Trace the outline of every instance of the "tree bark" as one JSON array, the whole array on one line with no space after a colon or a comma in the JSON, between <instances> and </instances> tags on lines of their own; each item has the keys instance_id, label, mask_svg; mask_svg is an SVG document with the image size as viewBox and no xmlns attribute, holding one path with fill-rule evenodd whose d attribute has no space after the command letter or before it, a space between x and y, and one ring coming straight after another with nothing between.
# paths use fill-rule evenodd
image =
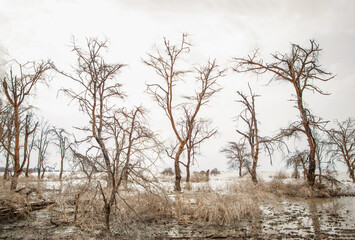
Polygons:
<instances>
[{"instance_id":1,"label":"tree bark","mask_svg":"<svg viewBox=\"0 0 355 240\"><path fill-rule=\"evenodd\" d=\"M30 162L28 157L27 165L25 173L25 177L29 177L29 164Z\"/></svg>"},{"instance_id":2,"label":"tree bark","mask_svg":"<svg viewBox=\"0 0 355 240\"><path fill-rule=\"evenodd\" d=\"M186 182L190 182L190 171L191 155L191 148L188 148L187 151L187 157L186 172Z\"/></svg>"},{"instance_id":3,"label":"tree bark","mask_svg":"<svg viewBox=\"0 0 355 240\"><path fill-rule=\"evenodd\" d=\"M61 165L59 177L60 181L62 181L63 169L63 167L64 157L61 157Z\"/></svg>"},{"instance_id":4,"label":"tree bark","mask_svg":"<svg viewBox=\"0 0 355 240\"><path fill-rule=\"evenodd\" d=\"M9 171L9 161L10 155L11 154L7 153L6 158L6 163L4 172L3 179L6 180L8 179Z\"/></svg>"},{"instance_id":5,"label":"tree bark","mask_svg":"<svg viewBox=\"0 0 355 240\"><path fill-rule=\"evenodd\" d=\"M316 142L313 136L312 131L310 127L309 122L306 111L304 108L302 99L302 93L297 84L294 84L297 94L297 102L300 115L300 116L302 120L302 124L304 128L304 132L307 138L310 150L308 158L309 162L308 170L307 175L307 181L309 185L309 186L313 187L315 183L315 179L316 161L315 157L316 155L316 146L317 148Z\"/></svg>"},{"instance_id":6,"label":"tree bark","mask_svg":"<svg viewBox=\"0 0 355 240\"><path fill-rule=\"evenodd\" d=\"M256 183L258 182L257 179L256 169L257 165L256 161L253 161L252 168L250 172L252 179L253 182Z\"/></svg>"},{"instance_id":7,"label":"tree bark","mask_svg":"<svg viewBox=\"0 0 355 240\"><path fill-rule=\"evenodd\" d=\"M175 191L180 192L181 190L181 172L179 160L181 153L182 155L183 149L183 145L180 145L177 153L174 160L175 180L174 192Z\"/></svg>"}]
</instances>

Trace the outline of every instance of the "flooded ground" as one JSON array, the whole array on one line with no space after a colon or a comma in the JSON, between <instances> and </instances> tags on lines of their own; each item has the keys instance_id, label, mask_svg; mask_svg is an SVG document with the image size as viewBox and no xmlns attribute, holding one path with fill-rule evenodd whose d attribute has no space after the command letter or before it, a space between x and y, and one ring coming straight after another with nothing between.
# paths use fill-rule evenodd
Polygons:
<instances>
[{"instance_id":1,"label":"flooded ground","mask_svg":"<svg viewBox=\"0 0 355 240\"><path fill-rule=\"evenodd\" d=\"M244 220L233 226L219 226L205 223L181 222L171 219L166 219L162 221L146 223L145 225L132 226L126 230L135 228L132 235L128 233L123 234L117 233L111 238L124 239L123 235L130 235L135 239L251 239L355 239L355 197L340 197L342 198L320 199L288 199L261 206L262 213L260 218L252 220ZM2 222L0 225L0 239L93 239L110 238L104 237L98 232L84 232L74 226L57 225L51 222L51 217L49 212L45 210L41 210L32 213L30 217L10 223Z\"/></svg>"},{"instance_id":2,"label":"flooded ground","mask_svg":"<svg viewBox=\"0 0 355 240\"><path fill-rule=\"evenodd\" d=\"M281 202L275 205L261 207L263 211L263 217L260 226L262 233L278 235L278 234L290 237L319 239L355 239L355 197L340 197L342 198L318 199L290 199Z\"/></svg>"},{"instance_id":3,"label":"flooded ground","mask_svg":"<svg viewBox=\"0 0 355 240\"><path fill-rule=\"evenodd\" d=\"M333 198L298 198L278 197L268 202L264 203L260 206L261 214L253 219L244 219L233 225L221 226L204 222L198 222L187 219L183 221L171 218L159 219L151 219L144 222L131 223L126 225L116 221L113 225L113 235L107 236L101 230L84 228L68 223L55 222L56 217L52 210L44 209L31 212L27 217L13 221L0 220L0 239L355 239L355 197L348 196ZM209 183L193 183L192 194L200 188L211 188L213 192L217 189L225 190L229 183L241 182L246 179L236 177L229 173L213 177ZM58 182L52 181L43 182L41 187L53 193L58 191L59 186ZM344 187L354 190L355 185L344 178ZM165 182L161 182L167 189L172 188L172 180L167 178ZM265 175L265 181L273 178ZM73 208L67 210L73 212ZM172 197L176 194L171 192Z\"/></svg>"}]
</instances>

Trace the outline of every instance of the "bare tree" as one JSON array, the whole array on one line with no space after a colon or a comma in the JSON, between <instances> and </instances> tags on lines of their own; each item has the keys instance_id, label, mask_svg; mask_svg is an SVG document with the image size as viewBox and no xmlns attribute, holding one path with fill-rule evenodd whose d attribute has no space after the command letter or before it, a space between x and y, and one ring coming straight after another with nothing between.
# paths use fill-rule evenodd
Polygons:
<instances>
[{"instance_id":1,"label":"bare tree","mask_svg":"<svg viewBox=\"0 0 355 240\"><path fill-rule=\"evenodd\" d=\"M32 151L35 146L36 142L36 137L38 129L38 123L39 122L35 123L35 127L34 127L31 135L29 141L27 149L26 147L27 154L26 152L27 158L27 165L25 173L26 178L27 177L29 177L29 171L30 159ZM32 114L30 114L30 124L34 124L32 123Z\"/></svg>"},{"instance_id":2,"label":"bare tree","mask_svg":"<svg viewBox=\"0 0 355 240\"><path fill-rule=\"evenodd\" d=\"M50 134L50 130L49 126L47 122L45 122L41 124L39 135L35 144L36 147L38 151L38 161L37 165L38 179L43 179L46 170L45 161L48 153L47 151L49 144L51 141Z\"/></svg>"},{"instance_id":3,"label":"bare tree","mask_svg":"<svg viewBox=\"0 0 355 240\"><path fill-rule=\"evenodd\" d=\"M153 151L155 135L149 129L146 123L145 112L142 107L136 107L131 110L127 110L124 108L119 108L114 105L114 100L124 97L121 86L116 77L116 76L124 64L107 64L101 52L107 49L107 41L101 41L95 38L87 39L87 50L83 50L73 42L73 51L78 56L78 61L73 74L66 73L57 69L56 70L76 83L75 88L62 90L73 100L76 100L80 106L80 110L89 118L89 125L77 128L86 134L85 138L75 142L82 148L87 149L83 154L74 149L74 157L79 158L81 163L84 168L89 166L89 169L95 169L106 172L107 182L106 188L99 180L98 184L104 204L103 208L105 221L106 230L110 232L110 218L114 204L120 187L124 181L128 180L128 176L138 176L138 169L142 169L146 160L149 159L147 151L151 153Z\"/></svg>"},{"instance_id":4,"label":"bare tree","mask_svg":"<svg viewBox=\"0 0 355 240\"><path fill-rule=\"evenodd\" d=\"M0 143L2 142L6 135L7 127L6 129L6 124L8 120L8 108L5 104L3 100L0 97ZM0 148L0 152L2 149L3 148ZM1 94L1 90L0 92ZM0 145L1 147L1 143Z\"/></svg>"},{"instance_id":5,"label":"bare tree","mask_svg":"<svg viewBox=\"0 0 355 240\"><path fill-rule=\"evenodd\" d=\"M307 166L306 168L307 163L308 151L301 151L297 150L286 159L286 166L289 167L293 167L294 171L293 175L296 179L300 177L299 170L301 168L303 169L304 175L305 176L306 176Z\"/></svg>"},{"instance_id":6,"label":"bare tree","mask_svg":"<svg viewBox=\"0 0 355 240\"><path fill-rule=\"evenodd\" d=\"M323 171L324 170L322 166L324 165L324 160L327 153L327 149L328 145L324 139L323 140L324 136L317 136L317 134L315 135L317 143L316 154L316 162L318 169L318 175L319 183L322 183Z\"/></svg>"},{"instance_id":7,"label":"bare tree","mask_svg":"<svg viewBox=\"0 0 355 240\"><path fill-rule=\"evenodd\" d=\"M18 76L14 76L11 69L10 74L5 76L1 81L3 90L5 94L6 98L12 109L14 118L14 150L6 149L9 153L13 159L14 163L14 172L11 183L11 189L15 190L17 186L18 178L22 172L27 158L23 158L22 163L20 160L20 154L21 124L21 112L20 110L23 106L27 98L33 91L36 84L44 80L44 75L46 71L50 69L50 62L43 62L37 63L33 62L29 62L25 64L21 64L16 62L16 64L19 70Z\"/></svg>"},{"instance_id":8,"label":"bare tree","mask_svg":"<svg viewBox=\"0 0 355 240\"><path fill-rule=\"evenodd\" d=\"M74 169L76 169L78 167L86 176L89 182L90 183L92 179L92 175L96 172L98 172L98 170L94 164L93 164L95 161L91 159L92 160L88 159L91 157L80 154L77 149L76 149L72 146L70 146L70 149L73 156L74 165Z\"/></svg>"},{"instance_id":9,"label":"bare tree","mask_svg":"<svg viewBox=\"0 0 355 240\"><path fill-rule=\"evenodd\" d=\"M241 135L243 140L248 143L249 147L248 146L249 153L248 155L251 159L251 167L249 170L253 183L257 183L257 176L256 171L258 164L260 150L263 149L268 153L271 159L271 154L272 146L271 148L272 139L265 137L260 137L259 132L258 122L256 116L256 111L255 98L259 96L253 93L251 88L249 84L248 85L250 94L250 98L242 92L237 92L241 100L238 100L242 105L244 109L238 116L237 119L242 121L246 125L246 129L244 132L237 129L237 133Z\"/></svg>"},{"instance_id":10,"label":"bare tree","mask_svg":"<svg viewBox=\"0 0 355 240\"><path fill-rule=\"evenodd\" d=\"M354 174L355 168L355 122L354 118L349 118L342 122L336 121L337 127L327 131L329 148L329 152L332 158L344 163L347 167L349 175L353 182L355 182L355 172Z\"/></svg>"},{"instance_id":11,"label":"bare tree","mask_svg":"<svg viewBox=\"0 0 355 240\"><path fill-rule=\"evenodd\" d=\"M247 150L246 146L244 142L228 142L228 145L221 150L221 152L225 153L226 157L229 159L227 163L229 169L238 169L239 175L239 177L241 177L243 168L246 168L249 173L250 167L250 163L249 159L251 154L247 152Z\"/></svg>"},{"instance_id":12,"label":"bare tree","mask_svg":"<svg viewBox=\"0 0 355 240\"><path fill-rule=\"evenodd\" d=\"M195 96L185 97L190 103L180 104L176 103L173 99L177 98L175 90L178 83L183 81L187 73L192 71L179 69L178 61L182 56L190 51L190 44L186 39L187 35L183 34L180 44L171 45L169 41L164 38L164 47L163 51L157 50L155 54L148 54L148 60L142 60L145 64L154 69L156 73L160 76L162 81L157 83L147 84L147 93L153 96L154 99L163 110L169 120L178 144L174 152L174 162L175 182L174 191L181 191L180 181L181 183L180 157L184 150L193 130L193 126L196 120L201 107L207 104L213 95L219 91L217 83L217 79L222 76L225 70L219 70L219 67L215 60L208 62L205 66L195 67L194 70L197 76L195 77L200 88L195 90ZM176 118L179 111L181 115L188 116L189 119L186 119L187 129L183 136L178 128Z\"/></svg>"},{"instance_id":13,"label":"bare tree","mask_svg":"<svg viewBox=\"0 0 355 240\"><path fill-rule=\"evenodd\" d=\"M55 136L53 143L59 148L60 154L60 159L61 157L60 164L60 172L59 177L60 181L62 181L62 177L64 164L64 159L66 158L67 150L70 149L70 144L71 146L69 139L68 134L65 130L61 128L59 129L55 127L54 127L50 130L52 134L53 132L54 138Z\"/></svg>"},{"instance_id":14,"label":"bare tree","mask_svg":"<svg viewBox=\"0 0 355 240\"><path fill-rule=\"evenodd\" d=\"M5 167L4 172L3 179L6 180L8 179L9 173L10 160L11 156L8 150L12 149L13 143L14 132L13 129L13 115L11 109L8 105L2 105L0 119L0 144L1 148L0 151L3 151L5 158L6 158L5 163Z\"/></svg>"},{"instance_id":15,"label":"bare tree","mask_svg":"<svg viewBox=\"0 0 355 240\"><path fill-rule=\"evenodd\" d=\"M95 141L103 157L109 180L108 183L112 182L112 176L109 170L112 168L110 159L107 147L105 145L105 138L103 135L105 119L112 115L112 109L114 106L112 103L112 99L125 97L121 90L121 84L117 81L116 76L124 64L107 64L102 54L103 51L107 50L107 40L101 41L95 38L89 38L87 41L87 48L86 50L76 45L75 39L73 42L73 51L77 57L77 65L74 69L74 74L71 74L61 71L54 67L57 71L71 80L78 86L72 89L65 88L61 90L71 98L79 103L80 109L90 120L90 126L82 127L78 129L89 134L86 138L81 141L84 142L88 142L92 144L91 140Z\"/></svg>"},{"instance_id":16,"label":"bare tree","mask_svg":"<svg viewBox=\"0 0 355 240\"><path fill-rule=\"evenodd\" d=\"M316 141L312 130L312 126L316 126L321 124L321 121L313 116L310 110L305 107L304 96L305 90L309 90L315 92L326 95L316 84L318 81L322 82L327 81L333 78L332 74L324 71L319 64L318 59L319 53L321 50L318 44L313 40L311 40L309 49L300 46L295 44L291 44L291 52L288 54L277 53L272 55L274 62L270 63L266 63L261 59L257 57L257 51L246 58L237 58L233 59L238 63L234 69L237 72L253 72L259 74L269 73L273 74L273 78L269 81L278 80L288 83L292 86L295 91L295 99L293 99L295 106L299 113L299 120L295 122L289 127L283 130L283 134L286 136L290 136L296 133L300 133L306 136L309 146L308 168L307 177L309 185L313 186L315 182L316 158Z\"/></svg>"},{"instance_id":17,"label":"bare tree","mask_svg":"<svg viewBox=\"0 0 355 240\"><path fill-rule=\"evenodd\" d=\"M186 182L190 182L190 167L196 160L196 155L198 155L201 144L205 141L217 134L217 129L210 129L211 121L206 119L200 118L196 119L192 125L192 130L186 143L187 162L185 163L181 161L180 162L186 169ZM186 136L190 126L190 122L191 116L186 116L183 120L181 125L182 131L182 136Z\"/></svg>"}]
</instances>

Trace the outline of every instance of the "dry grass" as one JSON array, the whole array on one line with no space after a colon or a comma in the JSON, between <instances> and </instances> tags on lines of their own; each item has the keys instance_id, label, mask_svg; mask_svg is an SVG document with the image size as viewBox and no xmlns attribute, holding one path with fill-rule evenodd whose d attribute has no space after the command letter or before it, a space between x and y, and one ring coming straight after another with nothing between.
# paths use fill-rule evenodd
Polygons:
<instances>
[{"instance_id":1,"label":"dry grass","mask_svg":"<svg viewBox=\"0 0 355 240\"><path fill-rule=\"evenodd\" d=\"M117 200L117 206L119 209L119 214L128 221L155 221L159 219L172 217L172 207L173 203L171 199L164 192L160 191L146 191L140 192L136 192L132 194L120 194Z\"/></svg>"},{"instance_id":2,"label":"dry grass","mask_svg":"<svg viewBox=\"0 0 355 240\"><path fill-rule=\"evenodd\" d=\"M277 172L275 176L272 177L275 179L287 179L289 177L288 174L282 171L278 171L280 172Z\"/></svg>"},{"instance_id":3,"label":"dry grass","mask_svg":"<svg viewBox=\"0 0 355 240\"><path fill-rule=\"evenodd\" d=\"M240 195L236 193L226 194L222 194L214 192L212 193L204 194L200 194L196 196L196 208L193 215L193 219L201 220L214 223L223 225L235 223L243 218L253 218L259 215L260 211L258 205L250 196L247 198Z\"/></svg>"},{"instance_id":4,"label":"dry grass","mask_svg":"<svg viewBox=\"0 0 355 240\"><path fill-rule=\"evenodd\" d=\"M290 183L285 183L278 179L273 179L271 182L262 184L265 191L272 193L279 197L285 196L292 197L301 197L306 198L317 197L319 198L339 196L341 194L339 189L321 184L316 183L313 189L309 187L307 181L301 181Z\"/></svg>"},{"instance_id":5,"label":"dry grass","mask_svg":"<svg viewBox=\"0 0 355 240\"><path fill-rule=\"evenodd\" d=\"M236 223L243 218L252 219L258 217L260 213L259 204L265 200L270 199L271 195L263 191L260 191L260 187L250 182L246 182L241 184L234 184L228 187L226 192L212 190L209 186L205 186L193 192L180 194L175 201L175 216L180 222L199 221L207 222L220 225L227 225Z\"/></svg>"},{"instance_id":6,"label":"dry grass","mask_svg":"<svg viewBox=\"0 0 355 240\"><path fill-rule=\"evenodd\" d=\"M195 172L194 172L191 177L190 180L190 182L207 182L209 179L206 174L207 173Z\"/></svg>"}]
</instances>

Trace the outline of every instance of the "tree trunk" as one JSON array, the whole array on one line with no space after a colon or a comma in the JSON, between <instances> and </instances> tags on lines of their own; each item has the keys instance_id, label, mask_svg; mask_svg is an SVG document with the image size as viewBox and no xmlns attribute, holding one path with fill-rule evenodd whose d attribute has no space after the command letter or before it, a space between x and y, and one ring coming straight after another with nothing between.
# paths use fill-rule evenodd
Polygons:
<instances>
[{"instance_id":1,"label":"tree trunk","mask_svg":"<svg viewBox=\"0 0 355 240\"><path fill-rule=\"evenodd\" d=\"M316 152L316 148L317 146L310 127L308 118L306 110L305 110L303 105L302 94L297 85L295 85L296 93L297 91L297 96L298 100L297 101L298 107L304 130L304 132L306 135L310 150L309 155L309 164L308 168L307 179L309 186L313 187L315 182L316 158L315 160Z\"/></svg>"},{"instance_id":2,"label":"tree trunk","mask_svg":"<svg viewBox=\"0 0 355 240\"><path fill-rule=\"evenodd\" d=\"M61 165L59 178L61 182L62 181L63 167L64 158L62 156L61 161Z\"/></svg>"},{"instance_id":3,"label":"tree trunk","mask_svg":"<svg viewBox=\"0 0 355 240\"><path fill-rule=\"evenodd\" d=\"M26 170L25 175L25 177L29 177L29 168L30 158L28 157Z\"/></svg>"},{"instance_id":4,"label":"tree trunk","mask_svg":"<svg viewBox=\"0 0 355 240\"><path fill-rule=\"evenodd\" d=\"M43 168L41 178L42 181L44 179L44 175L46 170L46 168Z\"/></svg>"},{"instance_id":5,"label":"tree trunk","mask_svg":"<svg viewBox=\"0 0 355 240\"><path fill-rule=\"evenodd\" d=\"M297 179L299 178L299 175L297 163L295 164L294 173L294 178Z\"/></svg>"},{"instance_id":6,"label":"tree trunk","mask_svg":"<svg viewBox=\"0 0 355 240\"><path fill-rule=\"evenodd\" d=\"M6 163L4 172L3 179L6 180L8 179L9 171L9 161L10 155L11 154L7 153L6 158Z\"/></svg>"},{"instance_id":7,"label":"tree trunk","mask_svg":"<svg viewBox=\"0 0 355 240\"><path fill-rule=\"evenodd\" d=\"M38 176L38 180L40 180L41 172L41 166L39 165L37 170Z\"/></svg>"},{"instance_id":8,"label":"tree trunk","mask_svg":"<svg viewBox=\"0 0 355 240\"><path fill-rule=\"evenodd\" d=\"M239 177L242 177L242 161L240 161L239 164Z\"/></svg>"},{"instance_id":9,"label":"tree trunk","mask_svg":"<svg viewBox=\"0 0 355 240\"><path fill-rule=\"evenodd\" d=\"M355 168L354 170L354 164L353 167L350 163L350 160L348 160L346 161L348 168L349 176L352 180L354 184L355 182L355 177L354 172Z\"/></svg>"},{"instance_id":10,"label":"tree trunk","mask_svg":"<svg viewBox=\"0 0 355 240\"><path fill-rule=\"evenodd\" d=\"M14 106L14 131L15 135L14 156L14 160L13 158L14 163L14 167L13 172L14 170L14 176L13 176L11 181L11 185L10 189L13 190L14 190L17 188L18 178L21 172L20 171L20 131L19 112L19 108L18 106Z\"/></svg>"},{"instance_id":11,"label":"tree trunk","mask_svg":"<svg viewBox=\"0 0 355 240\"><path fill-rule=\"evenodd\" d=\"M75 197L75 204L74 217L74 221L78 220L77 219L79 204L80 197L80 193L78 193Z\"/></svg>"},{"instance_id":12,"label":"tree trunk","mask_svg":"<svg viewBox=\"0 0 355 240\"><path fill-rule=\"evenodd\" d=\"M191 154L191 148L188 148L187 151L187 156L188 160L187 158L186 171L186 182L190 182L190 170Z\"/></svg>"},{"instance_id":13,"label":"tree trunk","mask_svg":"<svg viewBox=\"0 0 355 240\"><path fill-rule=\"evenodd\" d=\"M319 181L320 185L322 183L321 176L322 178L321 164L318 156L318 165L319 177Z\"/></svg>"},{"instance_id":14,"label":"tree trunk","mask_svg":"<svg viewBox=\"0 0 355 240\"><path fill-rule=\"evenodd\" d=\"M314 186L315 182L315 173L316 167L315 154L315 150L313 146L315 145L310 145L311 150L309 156L309 167L307 177L308 184L312 187Z\"/></svg>"},{"instance_id":15,"label":"tree trunk","mask_svg":"<svg viewBox=\"0 0 355 240\"><path fill-rule=\"evenodd\" d=\"M112 169L111 168L111 164L108 152L107 151L104 143L101 136L101 132L99 131L97 135L95 134L96 132L97 131L93 130L96 142L99 144L101 152L102 152L106 167L107 177L107 187L113 187L113 185L112 184L114 180L114 176L110 173ZM93 129L95 129L95 125L93 125Z\"/></svg>"},{"instance_id":16,"label":"tree trunk","mask_svg":"<svg viewBox=\"0 0 355 240\"><path fill-rule=\"evenodd\" d=\"M108 232L110 232L110 220L111 208L110 204L107 204L105 207L104 211L105 215L105 225L106 229L104 229Z\"/></svg>"},{"instance_id":17,"label":"tree trunk","mask_svg":"<svg viewBox=\"0 0 355 240\"><path fill-rule=\"evenodd\" d=\"M174 191L179 192L181 191L181 173L179 161L180 156L183 151L183 145L180 145L177 153L176 154L174 161L175 178L175 182Z\"/></svg>"},{"instance_id":18,"label":"tree trunk","mask_svg":"<svg viewBox=\"0 0 355 240\"><path fill-rule=\"evenodd\" d=\"M349 174L352 179L353 183L355 183L354 168L351 172L350 170L350 174Z\"/></svg>"},{"instance_id":19,"label":"tree trunk","mask_svg":"<svg viewBox=\"0 0 355 240\"><path fill-rule=\"evenodd\" d=\"M255 183L259 182L257 180L256 170L257 164L255 160L253 160L252 168L250 172L251 176L253 182Z\"/></svg>"},{"instance_id":20,"label":"tree trunk","mask_svg":"<svg viewBox=\"0 0 355 240\"><path fill-rule=\"evenodd\" d=\"M14 174L11 179L11 184L10 188L12 191L16 190L18 183L18 179L19 175L17 171L16 173L14 170Z\"/></svg>"}]
</instances>

